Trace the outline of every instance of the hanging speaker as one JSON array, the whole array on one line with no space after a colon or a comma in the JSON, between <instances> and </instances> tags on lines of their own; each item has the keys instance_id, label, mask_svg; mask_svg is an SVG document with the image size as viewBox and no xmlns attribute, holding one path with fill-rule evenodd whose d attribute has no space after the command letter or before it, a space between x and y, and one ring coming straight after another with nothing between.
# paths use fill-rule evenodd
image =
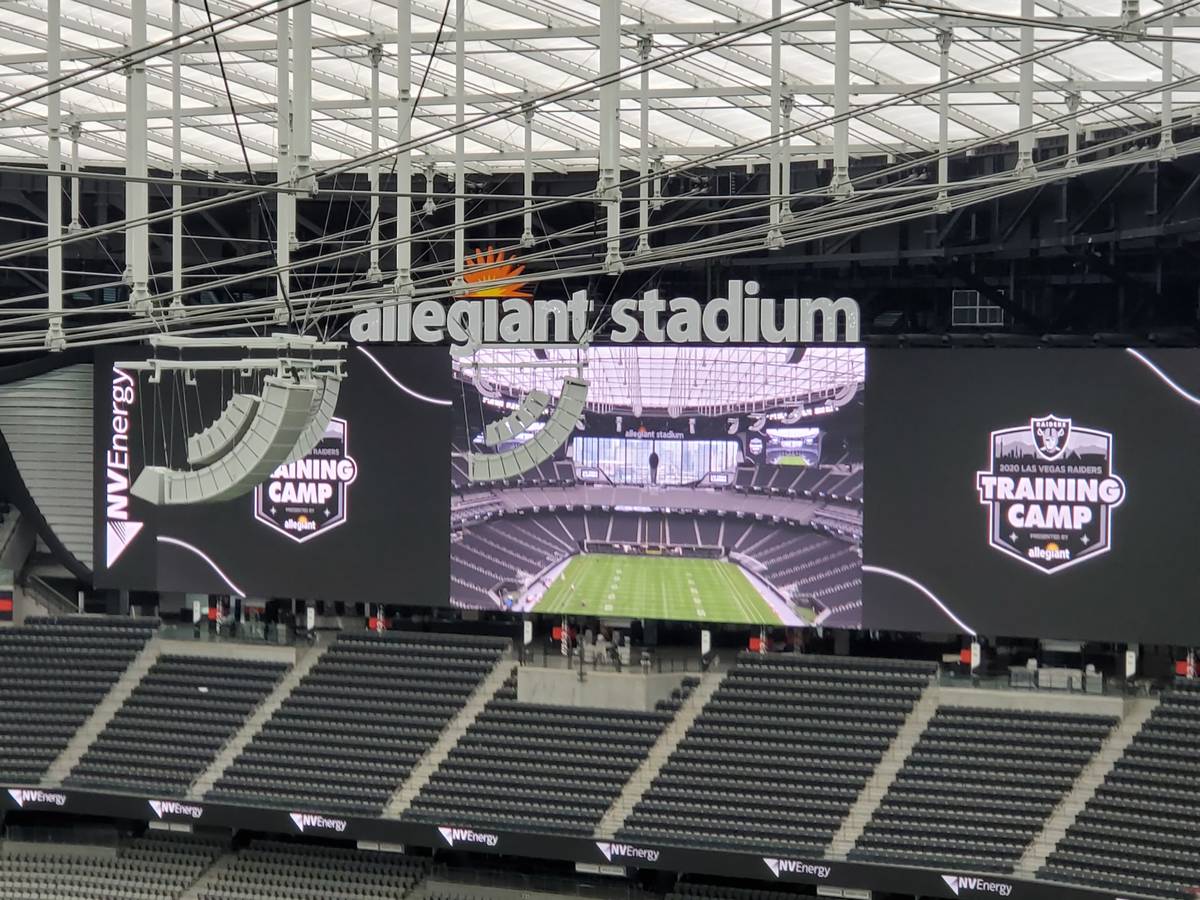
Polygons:
<instances>
[{"instance_id":1,"label":"hanging speaker","mask_svg":"<svg viewBox=\"0 0 1200 900\"><path fill-rule=\"evenodd\" d=\"M318 376L320 388L314 395L310 413L311 419L285 462L294 462L307 456L316 446L324 435L334 414L340 392L341 378L331 375Z\"/></svg>"},{"instance_id":2,"label":"hanging speaker","mask_svg":"<svg viewBox=\"0 0 1200 900\"><path fill-rule=\"evenodd\" d=\"M234 395L216 420L205 429L187 439L187 460L190 465L196 466L207 465L227 453L242 438L249 426L258 404L258 398L252 395L239 393Z\"/></svg>"},{"instance_id":3,"label":"hanging speaker","mask_svg":"<svg viewBox=\"0 0 1200 900\"><path fill-rule=\"evenodd\" d=\"M468 474L472 481L481 482L501 480L515 477L553 456L567 441L585 408L588 391L588 381L576 378L567 378L563 380L557 405L544 427L523 444L509 451L497 454L468 453Z\"/></svg>"},{"instance_id":4,"label":"hanging speaker","mask_svg":"<svg viewBox=\"0 0 1200 900\"><path fill-rule=\"evenodd\" d=\"M228 453L206 467L185 471L158 466L146 467L129 490L133 495L156 505L174 505L217 502L232 499L248 492L264 479L292 453L310 421L309 413L320 385L311 379L297 382L268 375L254 414L240 439L232 445Z\"/></svg>"},{"instance_id":5,"label":"hanging speaker","mask_svg":"<svg viewBox=\"0 0 1200 900\"><path fill-rule=\"evenodd\" d=\"M515 411L502 419L487 425L485 431L485 446L493 447L523 432L545 412L550 402L550 397L545 391L534 390L527 393Z\"/></svg>"}]
</instances>

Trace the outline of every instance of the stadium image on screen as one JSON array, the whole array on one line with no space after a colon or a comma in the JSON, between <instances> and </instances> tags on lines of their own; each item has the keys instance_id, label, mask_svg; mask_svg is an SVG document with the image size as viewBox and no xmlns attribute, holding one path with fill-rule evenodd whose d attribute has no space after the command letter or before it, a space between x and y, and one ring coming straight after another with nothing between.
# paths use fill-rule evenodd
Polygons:
<instances>
[{"instance_id":1,"label":"stadium image on screen","mask_svg":"<svg viewBox=\"0 0 1200 900\"><path fill-rule=\"evenodd\" d=\"M717 347L608 347L579 350L484 349L454 364L460 392L452 452L451 603L458 607L621 618L856 627L862 622L861 569L865 350L849 348ZM582 414L563 427L567 409L582 401Z\"/></svg>"}]
</instances>

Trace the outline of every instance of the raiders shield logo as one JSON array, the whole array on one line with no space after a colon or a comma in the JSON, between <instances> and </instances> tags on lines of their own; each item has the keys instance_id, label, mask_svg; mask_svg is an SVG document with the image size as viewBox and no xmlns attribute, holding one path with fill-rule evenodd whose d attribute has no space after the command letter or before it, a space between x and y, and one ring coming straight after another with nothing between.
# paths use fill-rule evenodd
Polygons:
<instances>
[{"instance_id":1,"label":"raiders shield logo","mask_svg":"<svg viewBox=\"0 0 1200 900\"><path fill-rule=\"evenodd\" d=\"M349 454L347 422L339 418L332 418L322 438L306 458L279 466L267 481L255 488L254 511L257 520L298 543L302 543L326 533L346 521L348 514L348 492L357 475L357 464Z\"/></svg>"},{"instance_id":2,"label":"raiders shield logo","mask_svg":"<svg viewBox=\"0 0 1200 900\"><path fill-rule=\"evenodd\" d=\"M1034 442L1040 455L1046 459L1055 459L1063 453L1070 435L1071 425L1071 419L1049 415L1031 420L1031 429L1033 433Z\"/></svg>"},{"instance_id":3,"label":"raiders shield logo","mask_svg":"<svg viewBox=\"0 0 1200 900\"><path fill-rule=\"evenodd\" d=\"M1113 470L1113 437L1109 432L1073 426L1070 419L1051 415L1030 419L1027 424L995 431L990 434L989 469L975 473L979 502L988 509L989 544L996 549L1044 573L1056 572L1102 555L1111 548L1112 513L1125 497L1125 483Z\"/></svg>"}]
</instances>

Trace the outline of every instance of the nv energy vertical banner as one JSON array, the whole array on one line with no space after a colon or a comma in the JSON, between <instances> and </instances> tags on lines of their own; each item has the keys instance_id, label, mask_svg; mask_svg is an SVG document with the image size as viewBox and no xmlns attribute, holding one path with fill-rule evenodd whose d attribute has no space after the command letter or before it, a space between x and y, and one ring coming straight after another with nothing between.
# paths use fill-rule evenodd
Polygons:
<instances>
[{"instance_id":1,"label":"nv energy vertical banner","mask_svg":"<svg viewBox=\"0 0 1200 900\"><path fill-rule=\"evenodd\" d=\"M147 371L119 364L146 359L146 347L100 350L96 364L96 464L95 581L99 587L224 593L372 602L445 604L448 578L448 461L444 452L450 436L451 384L448 353L441 347L350 349L334 415L308 455L277 466L256 488L225 502L157 506L133 495L131 488L147 465L188 470L189 437L195 454L199 436L235 403L250 403L261 383L253 373L231 370L166 373L156 382Z\"/></svg>"}]
</instances>

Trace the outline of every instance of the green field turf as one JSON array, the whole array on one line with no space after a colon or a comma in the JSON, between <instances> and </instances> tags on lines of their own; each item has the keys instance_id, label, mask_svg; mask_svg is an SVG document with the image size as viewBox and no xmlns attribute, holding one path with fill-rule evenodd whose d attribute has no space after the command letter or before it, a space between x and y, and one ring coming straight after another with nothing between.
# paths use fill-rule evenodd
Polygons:
<instances>
[{"instance_id":1,"label":"green field turf","mask_svg":"<svg viewBox=\"0 0 1200 900\"><path fill-rule=\"evenodd\" d=\"M538 613L559 613L630 618L763 624L780 624L779 618L735 564L719 560L672 557L645 557L597 554L574 557L532 611Z\"/></svg>"}]
</instances>

